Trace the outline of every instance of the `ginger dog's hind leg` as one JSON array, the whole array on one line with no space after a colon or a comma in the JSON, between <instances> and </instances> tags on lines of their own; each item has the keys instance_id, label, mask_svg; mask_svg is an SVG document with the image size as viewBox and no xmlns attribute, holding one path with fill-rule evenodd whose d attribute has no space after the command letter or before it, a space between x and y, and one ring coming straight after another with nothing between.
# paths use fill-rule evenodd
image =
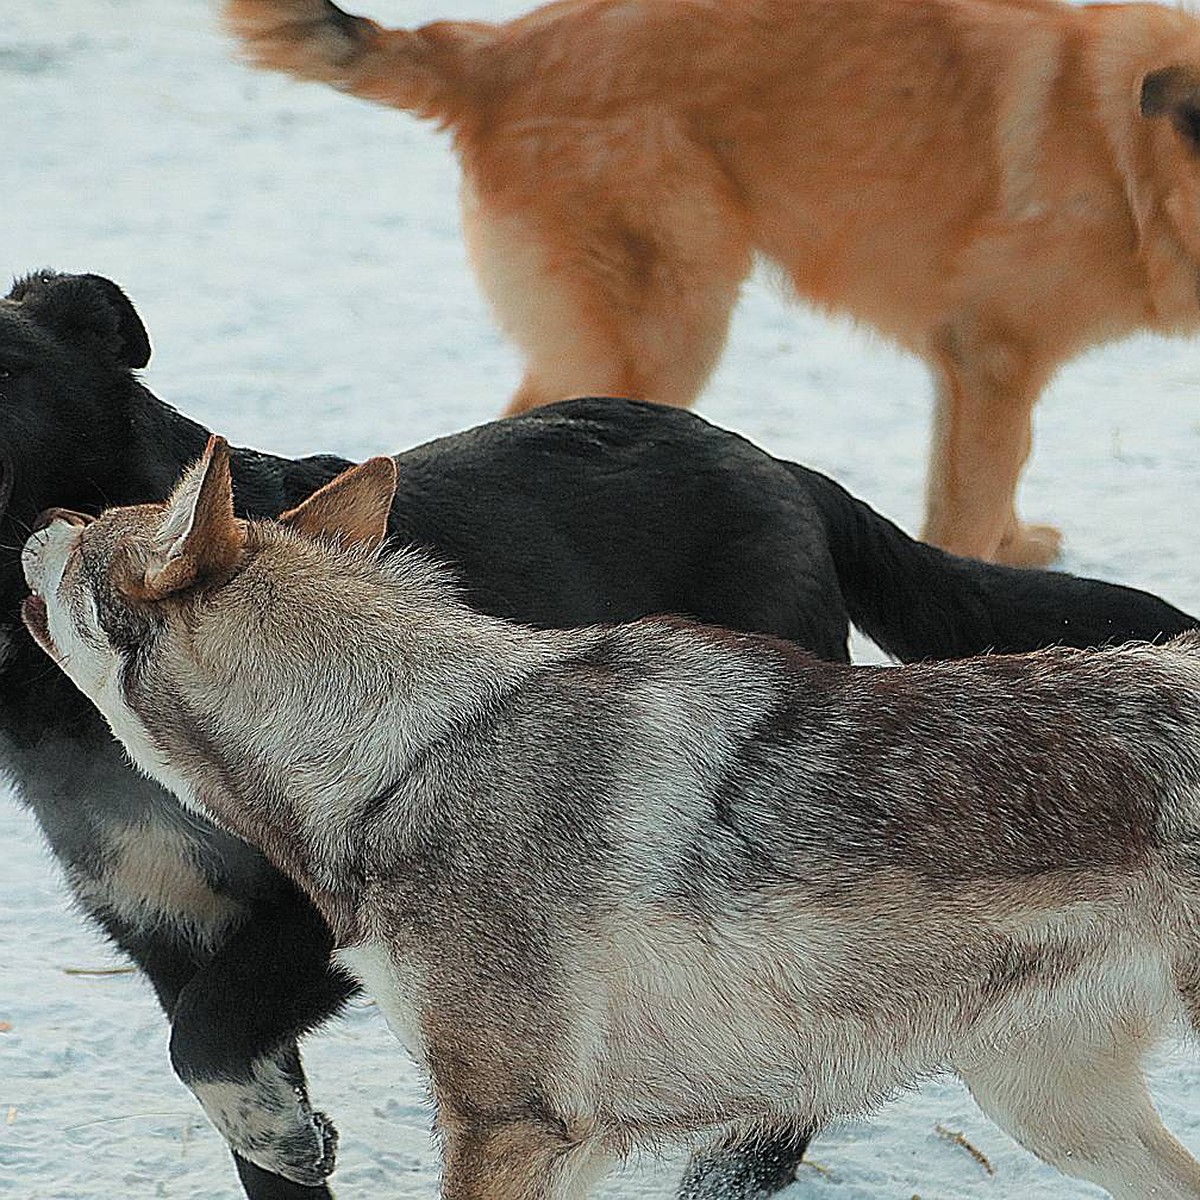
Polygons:
<instances>
[{"instance_id":1,"label":"ginger dog's hind leg","mask_svg":"<svg viewBox=\"0 0 1200 1200\"><path fill-rule=\"evenodd\" d=\"M591 246L563 244L542 251L543 265L528 278L524 295L510 293L496 306L500 322L527 357L524 379L505 415L579 395L610 395L687 407L694 402L720 358L740 284L748 270L749 257L685 261L673 248L628 230L612 230L609 237Z\"/></svg>"},{"instance_id":2,"label":"ginger dog's hind leg","mask_svg":"<svg viewBox=\"0 0 1200 1200\"><path fill-rule=\"evenodd\" d=\"M565 177L594 181L594 189L556 195L550 180L539 197L535 180L526 180L515 203L503 195L466 199L463 223L474 268L501 326L525 356L525 378L508 411L509 415L549 402L586 394L615 395L681 406L693 403L721 356L739 289L751 267L750 247L736 206L710 178L712 166L698 149L683 150L639 178L636 168L621 169L619 147L600 169L587 162L562 171Z\"/></svg>"}]
</instances>

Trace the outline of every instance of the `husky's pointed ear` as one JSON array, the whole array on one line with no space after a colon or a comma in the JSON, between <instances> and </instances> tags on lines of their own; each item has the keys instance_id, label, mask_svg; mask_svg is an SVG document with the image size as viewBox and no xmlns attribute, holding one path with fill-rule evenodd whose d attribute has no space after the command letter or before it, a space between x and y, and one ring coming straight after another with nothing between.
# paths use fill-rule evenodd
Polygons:
<instances>
[{"instance_id":1,"label":"husky's pointed ear","mask_svg":"<svg viewBox=\"0 0 1200 1200\"><path fill-rule=\"evenodd\" d=\"M229 449L225 439L212 435L201 459L184 474L167 504L166 514L157 534L155 550L145 570L141 591L143 598L157 599L232 572L240 560L245 544L245 527L234 515Z\"/></svg>"},{"instance_id":2,"label":"husky's pointed ear","mask_svg":"<svg viewBox=\"0 0 1200 1200\"><path fill-rule=\"evenodd\" d=\"M279 521L310 537L338 539L344 543L376 549L386 537L389 516L397 481L396 465L390 457L375 457L340 474L300 504L279 516Z\"/></svg>"}]
</instances>

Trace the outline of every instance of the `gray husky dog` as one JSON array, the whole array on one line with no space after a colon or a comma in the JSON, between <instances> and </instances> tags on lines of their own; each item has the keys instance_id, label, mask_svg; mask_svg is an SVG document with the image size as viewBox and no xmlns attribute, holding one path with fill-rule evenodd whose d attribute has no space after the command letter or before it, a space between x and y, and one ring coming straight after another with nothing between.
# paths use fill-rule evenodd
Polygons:
<instances>
[{"instance_id":1,"label":"gray husky dog","mask_svg":"<svg viewBox=\"0 0 1200 1200\"><path fill-rule=\"evenodd\" d=\"M822 1126L940 1070L956 1071L988 1114L1038 1156L1127 1200L1200 1200L1200 1166L1161 1124L1146 1090L1141 1060L1173 1028L1197 1030L1200 1006L1200 635L1097 652L1063 650L873 670L824 663L780 641L662 619L573 631L537 631L471 611L446 570L416 550L380 557L396 475L391 459L374 459L346 472L274 523L234 519L226 446L215 438L166 503L111 510L97 519L52 509L25 547L25 621L37 641L95 703L142 770L256 845L306 890L331 925L346 963L375 995L397 1036L429 1072L445 1159L443 1194L450 1200L553 1200L584 1195L606 1165L635 1145Z\"/></svg>"}]
</instances>

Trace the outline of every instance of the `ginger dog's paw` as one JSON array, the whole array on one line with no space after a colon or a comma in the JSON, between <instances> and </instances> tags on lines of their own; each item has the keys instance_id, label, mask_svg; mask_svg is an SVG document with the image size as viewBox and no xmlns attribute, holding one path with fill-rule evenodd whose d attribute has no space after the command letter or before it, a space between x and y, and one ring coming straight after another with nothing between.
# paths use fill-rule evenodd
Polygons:
<instances>
[{"instance_id":1,"label":"ginger dog's paw","mask_svg":"<svg viewBox=\"0 0 1200 1200\"><path fill-rule=\"evenodd\" d=\"M1054 526L1043 524L1020 524L1014 532L1003 539L996 553L995 561L1006 565L1035 568L1047 567L1060 557L1063 538L1061 530Z\"/></svg>"}]
</instances>

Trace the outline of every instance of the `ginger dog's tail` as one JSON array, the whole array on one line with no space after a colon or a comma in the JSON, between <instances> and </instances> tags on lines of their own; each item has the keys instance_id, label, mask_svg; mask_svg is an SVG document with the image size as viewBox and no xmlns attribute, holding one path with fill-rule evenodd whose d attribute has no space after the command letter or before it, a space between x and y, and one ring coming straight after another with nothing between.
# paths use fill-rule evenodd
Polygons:
<instances>
[{"instance_id":1,"label":"ginger dog's tail","mask_svg":"<svg viewBox=\"0 0 1200 1200\"><path fill-rule=\"evenodd\" d=\"M1199 626L1197 619L1147 592L1066 573L1007 567L956 556L916 541L829 478L789 462L787 467L815 498L822 513L838 579L852 621L890 653L903 661L960 657L990 651L1006 653L1022 652L1057 644L1083 648L1141 640L1158 640Z\"/></svg>"},{"instance_id":2,"label":"ginger dog's tail","mask_svg":"<svg viewBox=\"0 0 1200 1200\"><path fill-rule=\"evenodd\" d=\"M352 95L448 125L457 123L475 53L490 42L496 26L470 22L439 22L415 30L386 29L369 19L346 13L329 0L225 0L223 14L225 25L240 42L246 59L260 67L284 72L301 79L323 82Z\"/></svg>"}]
</instances>

